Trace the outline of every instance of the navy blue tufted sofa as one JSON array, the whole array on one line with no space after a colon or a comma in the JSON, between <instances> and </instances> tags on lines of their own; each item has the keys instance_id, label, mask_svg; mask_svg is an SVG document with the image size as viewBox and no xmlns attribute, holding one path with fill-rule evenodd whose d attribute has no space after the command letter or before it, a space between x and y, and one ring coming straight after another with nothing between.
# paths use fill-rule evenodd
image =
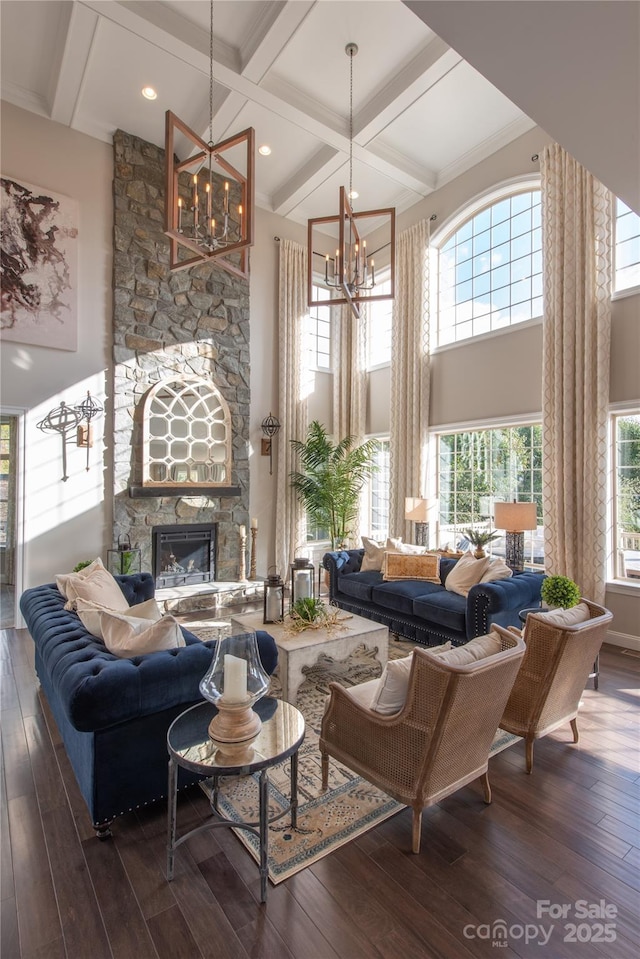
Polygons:
<instances>
[{"instance_id":1,"label":"navy blue tufted sofa","mask_svg":"<svg viewBox=\"0 0 640 959\"><path fill-rule=\"evenodd\" d=\"M533 572L515 573L511 578L472 586L466 598L445 589L446 578L457 559L440 559L440 584L411 580L384 582L381 572L360 571L364 549L328 552L323 558L323 566L329 573L330 601L342 609L382 623L393 633L425 645L437 645L450 640L455 645L462 645L474 637L488 633L494 623L502 626L521 625L517 614L521 609L539 604L544 574Z\"/></svg>"},{"instance_id":2,"label":"navy blue tufted sofa","mask_svg":"<svg viewBox=\"0 0 640 959\"><path fill-rule=\"evenodd\" d=\"M167 796L167 758L166 729L177 715L202 698L198 685L211 663L216 641L203 642L183 628L186 646L123 660L110 653L102 642L86 630L76 613L64 610L65 599L53 583L25 590L19 604L35 646L35 669L54 716L97 835L102 839L110 835L110 824L119 814ZM154 596L154 581L150 572L115 577L130 606L140 603ZM258 631L258 644L263 666L270 675L277 665L277 648L270 634ZM181 769L179 783L182 787L200 778Z\"/></svg>"}]
</instances>

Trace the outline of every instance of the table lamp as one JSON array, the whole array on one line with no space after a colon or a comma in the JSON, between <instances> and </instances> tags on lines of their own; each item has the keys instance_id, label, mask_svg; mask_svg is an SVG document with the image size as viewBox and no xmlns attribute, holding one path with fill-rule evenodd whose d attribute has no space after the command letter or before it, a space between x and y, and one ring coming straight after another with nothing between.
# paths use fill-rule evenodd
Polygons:
<instances>
[{"instance_id":1,"label":"table lamp","mask_svg":"<svg viewBox=\"0 0 640 959\"><path fill-rule=\"evenodd\" d=\"M405 519L411 521L415 524L415 529L414 536L416 545L423 546L428 546L429 540L429 526L427 521L428 513L428 500L416 497L405 497Z\"/></svg>"},{"instance_id":2,"label":"table lamp","mask_svg":"<svg viewBox=\"0 0 640 959\"><path fill-rule=\"evenodd\" d=\"M537 509L535 503L523 502L513 502L494 503L494 524L496 528L505 530L506 553L505 557L507 565L514 571L522 571L524 567L524 531L537 529Z\"/></svg>"}]
</instances>

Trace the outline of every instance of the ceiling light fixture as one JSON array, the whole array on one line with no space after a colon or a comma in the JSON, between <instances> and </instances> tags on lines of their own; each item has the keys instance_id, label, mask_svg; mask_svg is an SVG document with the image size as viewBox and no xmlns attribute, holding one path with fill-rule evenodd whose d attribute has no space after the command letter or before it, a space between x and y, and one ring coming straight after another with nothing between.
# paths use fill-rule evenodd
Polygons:
<instances>
[{"instance_id":1,"label":"ceiling light fixture","mask_svg":"<svg viewBox=\"0 0 640 959\"><path fill-rule=\"evenodd\" d=\"M264 144L265 145L261 145L258 149L258 153L263 156L267 156L271 155L271 149L268 145Z\"/></svg>"},{"instance_id":2,"label":"ceiling light fixture","mask_svg":"<svg viewBox=\"0 0 640 959\"><path fill-rule=\"evenodd\" d=\"M150 86L146 86L142 88L141 92L144 97L149 100L153 100L157 99L157 94L156 90Z\"/></svg>"},{"instance_id":3,"label":"ceiling light fixture","mask_svg":"<svg viewBox=\"0 0 640 959\"><path fill-rule=\"evenodd\" d=\"M245 278L249 275L248 248L253 245L254 195L254 162L255 140L253 127L216 144L213 140L214 41L213 20L213 0L210 0L209 89L209 139L207 143L169 110L166 114L166 185L165 232L170 238L170 269L177 270L214 259L223 269ZM175 150L176 132L186 138L190 153L185 160L176 159ZM237 162L244 157L243 171L237 168ZM224 154L233 149L233 163ZM193 255L179 257L186 247ZM244 154L239 154L239 147L244 147Z\"/></svg>"},{"instance_id":4,"label":"ceiling light fixture","mask_svg":"<svg viewBox=\"0 0 640 959\"><path fill-rule=\"evenodd\" d=\"M350 43L344 48L350 62L349 122L349 189L340 186L339 214L335 215L308 219L308 306L326 305L326 299L314 299L314 285L341 292L343 296L332 296L331 304L348 304L354 316L360 318L360 307L363 302L394 299L395 271L395 208L384 208L362 212L354 212L348 200L359 197L353 187L353 59L358 52L358 45ZM376 231L376 243L379 249L388 249L388 256L390 272L390 291L384 294L371 292L376 288L374 260L368 256L366 242L361 236ZM318 241L319 227L325 227L338 224L338 248L331 268L331 257L325 254L324 273L324 282L318 278L317 272L313 268L316 244L326 245L327 239L325 232Z\"/></svg>"}]
</instances>

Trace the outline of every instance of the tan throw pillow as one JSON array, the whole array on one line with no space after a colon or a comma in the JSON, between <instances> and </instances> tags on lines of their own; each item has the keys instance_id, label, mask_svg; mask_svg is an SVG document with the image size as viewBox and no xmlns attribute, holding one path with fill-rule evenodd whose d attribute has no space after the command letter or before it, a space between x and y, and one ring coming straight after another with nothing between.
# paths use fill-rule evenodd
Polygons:
<instances>
[{"instance_id":1,"label":"tan throw pillow","mask_svg":"<svg viewBox=\"0 0 640 959\"><path fill-rule=\"evenodd\" d=\"M78 581L86 578L97 568L105 568L100 557L98 557L87 566L76 572L65 574L56 574L55 578L56 586L65 599L69 599L67 592L67 586L68 582Z\"/></svg>"},{"instance_id":2,"label":"tan throw pillow","mask_svg":"<svg viewBox=\"0 0 640 959\"><path fill-rule=\"evenodd\" d=\"M467 552L458 560L453 568L449 573L445 581L445 589L466 597L471 587L479 583L482 577L489 566L490 560L488 556L481 559L476 559L471 552Z\"/></svg>"},{"instance_id":3,"label":"tan throw pillow","mask_svg":"<svg viewBox=\"0 0 640 959\"><path fill-rule=\"evenodd\" d=\"M413 555L393 552L387 552L383 577L385 581L408 580L420 580L440 584L439 566L440 556L433 554Z\"/></svg>"},{"instance_id":4,"label":"tan throw pillow","mask_svg":"<svg viewBox=\"0 0 640 959\"><path fill-rule=\"evenodd\" d=\"M75 610L77 600L82 599L108 609L122 611L130 609L128 603L117 582L110 572L101 563L90 566L88 574L84 576L77 574L67 576L65 582L67 601L64 608L68 610Z\"/></svg>"},{"instance_id":5,"label":"tan throw pillow","mask_svg":"<svg viewBox=\"0 0 640 959\"><path fill-rule=\"evenodd\" d=\"M490 559L489 566L480 579L481 583L496 581L511 578L513 575L513 571L502 558L497 557Z\"/></svg>"},{"instance_id":6,"label":"tan throw pillow","mask_svg":"<svg viewBox=\"0 0 640 959\"><path fill-rule=\"evenodd\" d=\"M103 640L108 650L120 658L128 658L161 650L172 649L185 646L185 640L177 620L169 614L163 616L156 623L144 618L134 619L116 611L104 610L100 613L101 619L101 628Z\"/></svg>"},{"instance_id":7,"label":"tan throw pillow","mask_svg":"<svg viewBox=\"0 0 640 959\"><path fill-rule=\"evenodd\" d=\"M365 552L363 558L360 571L380 571L382 568L385 550L398 547L401 543L400 539L387 538L386 544L379 543L369 538L363 536L362 541Z\"/></svg>"},{"instance_id":8,"label":"tan throw pillow","mask_svg":"<svg viewBox=\"0 0 640 959\"><path fill-rule=\"evenodd\" d=\"M475 638L464 645L443 653L439 657L441 661L453 666L463 666L479 661L502 651L502 642L500 636L495 631L486 635Z\"/></svg>"},{"instance_id":9,"label":"tan throw pillow","mask_svg":"<svg viewBox=\"0 0 640 959\"><path fill-rule=\"evenodd\" d=\"M101 614L111 612L118 612L82 599L76 599L76 610L81 621L85 627L92 635L104 640L102 625L103 619ZM151 598L139 604L129 607L119 614L134 622L144 620L147 624L159 621L162 617L162 613L155 599Z\"/></svg>"},{"instance_id":10,"label":"tan throw pillow","mask_svg":"<svg viewBox=\"0 0 640 959\"><path fill-rule=\"evenodd\" d=\"M575 606L568 609L559 608L546 611L545 609L535 613L539 618L543 618L549 624L560 627L574 626L586 621L590 618L589 607L584 603L580 603Z\"/></svg>"},{"instance_id":11,"label":"tan throw pillow","mask_svg":"<svg viewBox=\"0 0 640 959\"><path fill-rule=\"evenodd\" d=\"M369 708L379 713L387 715L399 712L403 707L405 703L413 657L413 653L408 656L395 660L391 660L387 663L379 680L377 689L371 698ZM429 652L437 654L444 653L451 648L451 643L445 643L438 647L430 648Z\"/></svg>"}]
</instances>

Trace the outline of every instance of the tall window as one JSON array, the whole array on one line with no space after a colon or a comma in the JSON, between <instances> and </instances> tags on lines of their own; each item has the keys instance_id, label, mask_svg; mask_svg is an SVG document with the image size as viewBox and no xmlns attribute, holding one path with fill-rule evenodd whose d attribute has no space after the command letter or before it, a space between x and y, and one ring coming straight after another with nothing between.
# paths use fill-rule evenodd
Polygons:
<instances>
[{"instance_id":1,"label":"tall window","mask_svg":"<svg viewBox=\"0 0 640 959\"><path fill-rule=\"evenodd\" d=\"M525 562L538 565L543 564L542 460L542 427L538 424L522 426L438 434L438 451L439 545L453 548L462 542L464 529L473 526L491 526L495 502L516 501L537 503L538 530L525 533ZM504 537L491 543L491 553L504 555Z\"/></svg>"},{"instance_id":2,"label":"tall window","mask_svg":"<svg viewBox=\"0 0 640 959\"><path fill-rule=\"evenodd\" d=\"M369 531L374 538L382 540L389 536L389 496L390 474L390 442L388 438L377 438L378 449L374 457L374 461L377 469L371 477L368 484L369 516Z\"/></svg>"},{"instance_id":3,"label":"tall window","mask_svg":"<svg viewBox=\"0 0 640 959\"><path fill-rule=\"evenodd\" d=\"M374 301L368 304L367 366L370 368L391 363L393 300L388 300ZM390 278L376 283L376 292L382 294L388 294L390 290Z\"/></svg>"},{"instance_id":4,"label":"tall window","mask_svg":"<svg viewBox=\"0 0 640 959\"><path fill-rule=\"evenodd\" d=\"M331 363L330 346L330 291L320 286L313 286L314 299L322 299L327 301L327 305L309 307L309 312L304 319L304 335L303 346L307 359L305 365L307 369L330 370Z\"/></svg>"},{"instance_id":5,"label":"tall window","mask_svg":"<svg viewBox=\"0 0 640 959\"><path fill-rule=\"evenodd\" d=\"M631 580L640 583L640 412L614 416L614 467L613 501L614 515L616 578Z\"/></svg>"},{"instance_id":6,"label":"tall window","mask_svg":"<svg viewBox=\"0 0 640 959\"><path fill-rule=\"evenodd\" d=\"M614 290L617 292L635 287L640 287L640 217L618 198L616 204L616 218L615 271Z\"/></svg>"},{"instance_id":7,"label":"tall window","mask_svg":"<svg viewBox=\"0 0 640 959\"><path fill-rule=\"evenodd\" d=\"M438 345L444 345L500 329L542 315L541 203L539 190L530 190L508 196L477 212L459 227L439 248L437 304L438 328Z\"/></svg>"}]
</instances>

